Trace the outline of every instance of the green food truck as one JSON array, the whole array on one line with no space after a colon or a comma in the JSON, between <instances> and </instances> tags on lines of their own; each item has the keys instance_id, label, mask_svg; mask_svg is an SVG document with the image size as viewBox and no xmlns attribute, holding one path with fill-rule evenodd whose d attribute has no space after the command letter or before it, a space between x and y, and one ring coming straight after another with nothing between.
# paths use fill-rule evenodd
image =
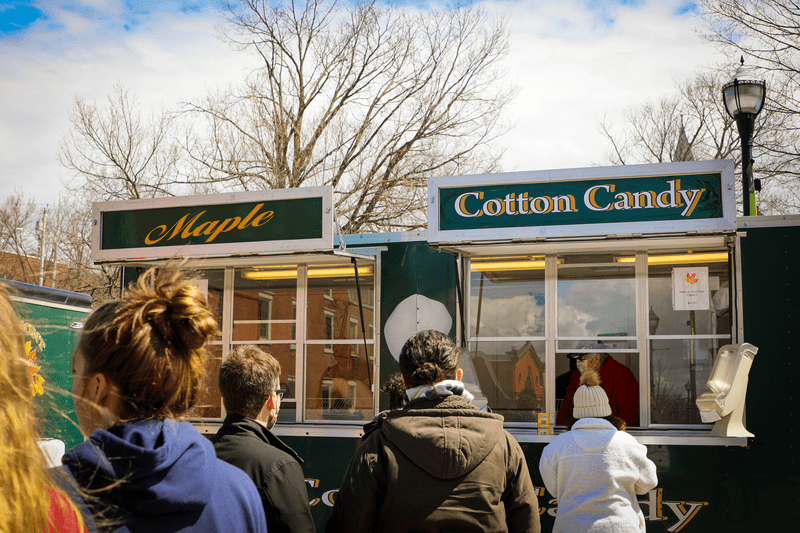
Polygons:
<instances>
[{"instance_id":1,"label":"green food truck","mask_svg":"<svg viewBox=\"0 0 800 533\"><path fill-rule=\"evenodd\" d=\"M43 439L41 444L51 464L60 464L60 458L64 450L84 441L78 427L71 395L71 355L84 321L92 307L92 299L88 295L18 282L2 280L3 285L8 288L14 308L21 320L21 327L24 331L26 356L32 378L32 394L38 398L40 427Z\"/></svg>"},{"instance_id":2,"label":"green food truck","mask_svg":"<svg viewBox=\"0 0 800 533\"><path fill-rule=\"evenodd\" d=\"M361 441L364 425L389 403L377 390L398 368L399 349L410 334L426 329L444 331L459 341L465 383L479 403L504 416L505 426L522 445L539 498L543 531L551 531L558 503L544 488L537 468L542 449L564 428L550 423L561 405L555 378L570 371L567 354L587 350L603 353L629 368L638 380L639 423L627 431L646 447L658 470L659 486L639 498L648 531L751 531L757 528L795 530L800 478L793 452L793 366L799 355L793 304L800 294L800 216L736 218L732 161L718 161L572 169L429 179L427 231L387 234L334 235L333 190L325 187L102 203L94 205L93 259L123 266L128 281L145 267L188 256L220 326L207 367L208 391L190 419L202 433L215 434L225 414L215 379L223 357L238 344L256 344L280 360L285 394L275 432L304 458L310 506L321 532L348 463Z\"/></svg>"}]
</instances>

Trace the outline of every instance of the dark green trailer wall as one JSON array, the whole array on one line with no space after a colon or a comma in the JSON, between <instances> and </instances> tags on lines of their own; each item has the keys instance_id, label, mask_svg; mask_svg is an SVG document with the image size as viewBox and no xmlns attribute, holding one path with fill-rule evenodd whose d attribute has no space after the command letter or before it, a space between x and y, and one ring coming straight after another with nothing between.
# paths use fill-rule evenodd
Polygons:
<instances>
[{"instance_id":1,"label":"dark green trailer wall","mask_svg":"<svg viewBox=\"0 0 800 533\"><path fill-rule=\"evenodd\" d=\"M63 440L67 450L83 441L77 422L72 397L71 355L84 320L91 310L92 300L86 295L20 283L3 281L9 288L15 310L20 317L26 333L25 339L36 352L35 364L41 367L39 374L44 378L43 395L36 396L39 407L39 429L42 437Z\"/></svg>"},{"instance_id":2,"label":"dark green trailer wall","mask_svg":"<svg viewBox=\"0 0 800 533\"><path fill-rule=\"evenodd\" d=\"M398 305L408 297L418 294L443 304L454 321L449 335L455 336L456 328L455 259L453 255L431 249L426 241L394 242L379 245L386 248L381 254L381 295L380 308L381 318L380 377L375 389L380 387L392 373L399 371L398 364L389 350L383 333L386 321ZM312 512L318 531L323 531L334 497L351 459L362 440L357 438L315 437L286 437L280 437L304 459L303 468L307 480ZM381 394L380 410L388 409L388 398Z\"/></svg>"},{"instance_id":3,"label":"dark green trailer wall","mask_svg":"<svg viewBox=\"0 0 800 533\"><path fill-rule=\"evenodd\" d=\"M795 216L792 222L775 221L772 225L760 224L758 219L752 224L743 225L746 235L741 238L744 340L759 348L749 375L746 405L747 427L755 436L749 449L742 451L742 461L730 465L732 474L737 476L742 493L741 500L730 511L739 518L731 524L729 531L754 531L756 526L773 531L800 531L800 470L797 457L798 447L797 407L800 361L800 224Z\"/></svg>"},{"instance_id":4,"label":"dark green trailer wall","mask_svg":"<svg viewBox=\"0 0 800 533\"><path fill-rule=\"evenodd\" d=\"M649 454L658 467L659 487L638 499L645 515L647 532L710 532L797 531L800 520L800 475L797 458L795 403L800 351L797 303L800 299L800 223L796 218L794 225L762 225L746 228L746 235L741 240L741 263L744 340L759 348L750 372L747 399L747 428L756 435L749 447L689 445L649 445ZM430 249L426 242L389 243L382 255L381 319L384 323L396 306L409 295L420 294L444 303L454 320L451 335L456 333L456 282L453 255ZM335 493L360 439L327 437L285 437L286 441L307 460L304 465L315 521L322 532ZM522 443L534 486L538 487L543 532L552 531L556 508L552 496L545 491L538 470L538 463L544 444ZM384 340L381 346L381 383L398 368ZM381 398L381 409L386 408L386 398Z\"/></svg>"}]
</instances>

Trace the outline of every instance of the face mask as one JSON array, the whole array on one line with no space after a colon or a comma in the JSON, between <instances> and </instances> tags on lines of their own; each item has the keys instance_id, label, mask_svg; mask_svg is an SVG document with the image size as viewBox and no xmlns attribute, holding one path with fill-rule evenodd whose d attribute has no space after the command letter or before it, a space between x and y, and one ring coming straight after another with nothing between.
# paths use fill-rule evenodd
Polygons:
<instances>
[{"instance_id":1,"label":"face mask","mask_svg":"<svg viewBox=\"0 0 800 533\"><path fill-rule=\"evenodd\" d=\"M589 368L588 363L587 361L578 360L576 364L577 368L580 372L581 374L585 373L588 369Z\"/></svg>"}]
</instances>

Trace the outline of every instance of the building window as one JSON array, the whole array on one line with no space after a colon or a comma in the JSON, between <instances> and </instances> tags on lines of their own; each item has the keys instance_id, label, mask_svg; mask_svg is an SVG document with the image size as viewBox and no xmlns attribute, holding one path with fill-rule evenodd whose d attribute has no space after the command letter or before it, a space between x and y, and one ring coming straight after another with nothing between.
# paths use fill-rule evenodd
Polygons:
<instances>
[{"instance_id":1,"label":"building window","mask_svg":"<svg viewBox=\"0 0 800 533\"><path fill-rule=\"evenodd\" d=\"M333 380L329 378L322 378L322 410L329 410L331 407L332 400Z\"/></svg>"},{"instance_id":2,"label":"building window","mask_svg":"<svg viewBox=\"0 0 800 533\"><path fill-rule=\"evenodd\" d=\"M358 330L359 324L357 318L351 316L349 324L349 339L359 339ZM359 344L351 344L351 357L357 358L359 354Z\"/></svg>"},{"instance_id":3,"label":"building window","mask_svg":"<svg viewBox=\"0 0 800 533\"><path fill-rule=\"evenodd\" d=\"M348 383L348 390L349 402L351 409L355 409L357 402L357 382L351 379Z\"/></svg>"},{"instance_id":4,"label":"building window","mask_svg":"<svg viewBox=\"0 0 800 533\"><path fill-rule=\"evenodd\" d=\"M268 321L272 320L272 312L274 295L270 293L260 292L259 295L259 321ZM267 322L263 322L259 324L259 339L265 340L269 340L272 338L271 331L271 323Z\"/></svg>"},{"instance_id":5,"label":"building window","mask_svg":"<svg viewBox=\"0 0 800 533\"><path fill-rule=\"evenodd\" d=\"M334 328L335 312L326 308L324 311L324 318L325 338L330 340L334 339ZM326 344L324 349L326 353L333 353L333 344Z\"/></svg>"}]
</instances>

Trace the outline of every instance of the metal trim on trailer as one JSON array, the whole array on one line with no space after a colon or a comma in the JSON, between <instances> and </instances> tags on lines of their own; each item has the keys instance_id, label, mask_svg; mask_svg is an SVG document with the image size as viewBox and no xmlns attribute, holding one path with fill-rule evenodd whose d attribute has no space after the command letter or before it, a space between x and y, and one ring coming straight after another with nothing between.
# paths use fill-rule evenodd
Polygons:
<instances>
[{"instance_id":1,"label":"metal trim on trailer","mask_svg":"<svg viewBox=\"0 0 800 533\"><path fill-rule=\"evenodd\" d=\"M675 445L698 446L740 447L748 445L748 437L716 437L710 435L711 429L698 431L675 430L627 429L626 432L635 438L641 445ZM505 429L509 431L517 441L527 443L549 443L559 434L566 432L566 430L558 430L550 435L538 435L535 427L531 428L516 427L512 425L504 425Z\"/></svg>"},{"instance_id":2,"label":"metal trim on trailer","mask_svg":"<svg viewBox=\"0 0 800 533\"><path fill-rule=\"evenodd\" d=\"M10 288L9 295L12 300L24 303L30 303L40 305L44 303L51 307L68 310L81 311L91 310L92 306L92 300L91 296L81 293L26 283L12 280L0 279L0 284L4 284Z\"/></svg>"},{"instance_id":3,"label":"metal trim on trailer","mask_svg":"<svg viewBox=\"0 0 800 533\"><path fill-rule=\"evenodd\" d=\"M800 225L800 215L779 215L775 216L740 217L736 219L737 224L737 228L741 229L765 227L784 227Z\"/></svg>"},{"instance_id":4,"label":"metal trim on trailer","mask_svg":"<svg viewBox=\"0 0 800 533\"><path fill-rule=\"evenodd\" d=\"M687 247L686 242L690 242L693 249L707 249L725 247L732 235L719 235L677 236L661 238L636 238L626 239L618 238L603 240L575 240L568 242L554 242L550 241L532 242L512 242L485 244L450 244L437 246L440 250L464 255L470 257L488 256L501 254L506 255L511 255L531 253L540 254L567 252L574 251L578 245L581 251L592 252L611 251L646 247L649 251L664 250Z\"/></svg>"},{"instance_id":5,"label":"metal trim on trailer","mask_svg":"<svg viewBox=\"0 0 800 533\"><path fill-rule=\"evenodd\" d=\"M87 312L91 311L91 307L80 307L56 303L48 300L39 300L9 295L10 299L15 302L23 303L33 305L45 305L48 307L64 310L83 312Z\"/></svg>"}]
</instances>

